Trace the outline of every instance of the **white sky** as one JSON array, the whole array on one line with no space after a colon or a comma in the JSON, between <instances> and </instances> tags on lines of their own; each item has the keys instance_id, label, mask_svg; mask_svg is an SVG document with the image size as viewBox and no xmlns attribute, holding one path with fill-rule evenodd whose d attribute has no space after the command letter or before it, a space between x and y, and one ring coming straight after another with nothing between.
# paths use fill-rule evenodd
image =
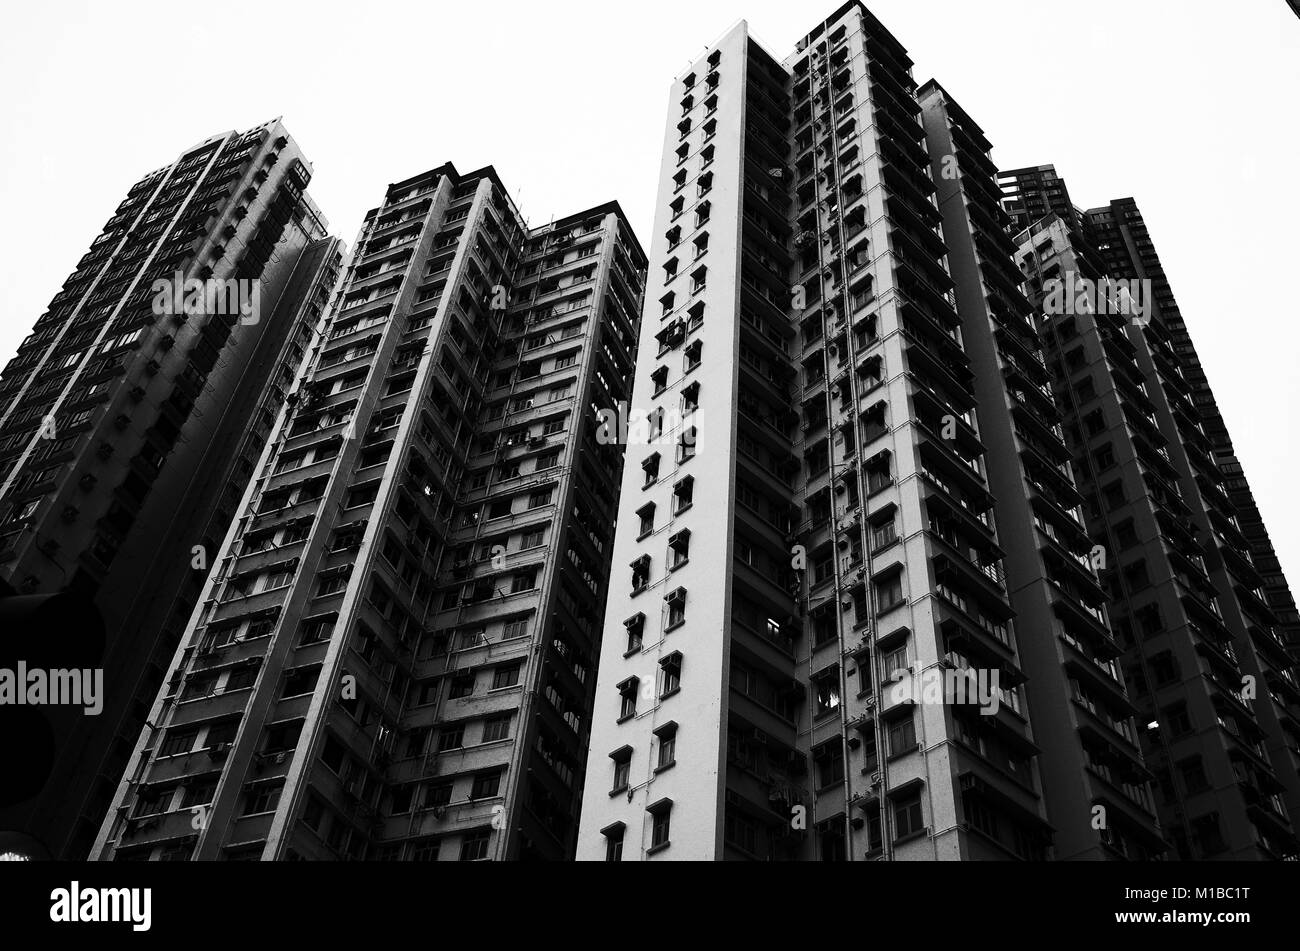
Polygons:
<instances>
[{"instance_id":1,"label":"white sky","mask_svg":"<svg viewBox=\"0 0 1300 951\"><path fill-rule=\"evenodd\" d=\"M463 170L494 163L532 224L617 198L645 243L649 240L669 82L709 43L742 16L778 60L839 0L808 4L777 0L661 0L653 4L590 0L473 3L228 0L220 3L47 1L4 4L0 19L0 168L0 361L7 361L134 180L211 134L281 116L316 168L310 191L337 233L351 244L366 210L381 201L385 186L450 160ZM1300 22L1282 0L980 0L879 0L868 5L912 53L918 83L935 76L987 132L1000 168L1053 162L1084 208L1132 195L1139 203L1284 564L1300 586L1300 456L1291 412L1300 395L1294 298L1279 292L1295 275L1300 193L1292 178L1300 164Z\"/></svg>"}]
</instances>

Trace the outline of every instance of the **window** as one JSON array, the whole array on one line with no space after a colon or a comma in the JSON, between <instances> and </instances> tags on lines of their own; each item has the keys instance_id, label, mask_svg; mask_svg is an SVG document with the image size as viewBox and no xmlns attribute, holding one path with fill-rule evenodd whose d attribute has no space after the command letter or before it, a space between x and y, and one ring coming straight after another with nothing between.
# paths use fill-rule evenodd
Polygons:
<instances>
[{"instance_id":1,"label":"window","mask_svg":"<svg viewBox=\"0 0 1300 951\"><path fill-rule=\"evenodd\" d=\"M1209 785L1201 757L1196 756L1177 763L1185 786L1189 793L1195 793L1207 789Z\"/></svg>"},{"instance_id":2,"label":"window","mask_svg":"<svg viewBox=\"0 0 1300 951\"><path fill-rule=\"evenodd\" d=\"M674 721L655 729L655 735L658 740L658 751L656 761L656 772L667 769L675 765L675 754L676 736L678 727Z\"/></svg>"},{"instance_id":3,"label":"window","mask_svg":"<svg viewBox=\"0 0 1300 951\"><path fill-rule=\"evenodd\" d=\"M643 613L639 613L623 622L627 633L627 646L626 653L631 654L641 649L643 638L645 617Z\"/></svg>"},{"instance_id":4,"label":"window","mask_svg":"<svg viewBox=\"0 0 1300 951\"><path fill-rule=\"evenodd\" d=\"M241 814L246 816L274 811L278 806L283 785L283 780L261 783L246 788L244 809Z\"/></svg>"},{"instance_id":5,"label":"window","mask_svg":"<svg viewBox=\"0 0 1300 951\"><path fill-rule=\"evenodd\" d=\"M669 541L670 553L670 569L676 569L686 564L689 559L689 546L691 533L689 529L685 529L670 537Z\"/></svg>"},{"instance_id":6,"label":"window","mask_svg":"<svg viewBox=\"0 0 1300 951\"><path fill-rule=\"evenodd\" d=\"M681 395L682 409L683 416L689 417L699 410L699 401L700 385L698 381L683 388Z\"/></svg>"},{"instance_id":7,"label":"window","mask_svg":"<svg viewBox=\"0 0 1300 951\"><path fill-rule=\"evenodd\" d=\"M622 858L625 827L623 823L618 823L609 827L602 832L606 839L606 862L621 862Z\"/></svg>"},{"instance_id":8,"label":"window","mask_svg":"<svg viewBox=\"0 0 1300 951\"><path fill-rule=\"evenodd\" d=\"M670 843L670 820L672 804L671 800L662 800L647 808L647 812L653 817L652 830L651 851L667 848Z\"/></svg>"},{"instance_id":9,"label":"window","mask_svg":"<svg viewBox=\"0 0 1300 951\"><path fill-rule=\"evenodd\" d=\"M484 721L483 736L483 742L487 743L509 738L510 734L511 716L506 714L489 718Z\"/></svg>"},{"instance_id":10,"label":"window","mask_svg":"<svg viewBox=\"0 0 1300 951\"><path fill-rule=\"evenodd\" d=\"M830 741L817 748L814 752L814 762L816 769L816 781L818 790L833 786L843 781L845 773L842 747L840 741Z\"/></svg>"},{"instance_id":11,"label":"window","mask_svg":"<svg viewBox=\"0 0 1300 951\"><path fill-rule=\"evenodd\" d=\"M395 816L409 813L412 808L416 785L412 783L405 783L395 787L392 792L391 797L390 813Z\"/></svg>"},{"instance_id":12,"label":"window","mask_svg":"<svg viewBox=\"0 0 1300 951\"><path fill-rule=\"evenodd\" d=\"M842 819L831 819L820 823L815 827L817 836L819 856L821 861L846 861L847 855Z\"/></svg>"},{"instance_id":13,"label":"window","mask_svg":"<svg viewBox=\"0 0 1300 951\"><path fill-rule=\"evenodd\" d=\"M1161 686L1171 683L1179 679L1178 668L1172 653L1168 651L1162 651L1151 657L1150 666L1156 685Z\"/></svg>"},{"instance_id":14,"label":"window","mask_svg":"<svg viewBox=\"0 0 1300 951\"><path fill-rule=\"evenodd\" d=\"M490 831L478 831L464 836L461 842L459 857L459 861L475 861L487 859Z\"/></svg>"},{"instance_id":15,"label":"window","mask_svg":"<svg viewBox=\"0 0 1300 951\"><path fill-rule=\"evenodd\" d=\"M635 677L630 677L618 685L621 701L619 720L623 721L635 716L638 693L639 680Z\"/></svg>"},{"instance_id":16,"label":"window","mask_svg":"<svg viewBox=\"0 0 1300 951\"><path fill-rule=\"evenodd\" d=\"M499 771L478 773L474 776L469 799L475 800L496 797L499 791L501 775Z\"/></svg>"},{"instance_id":17,"label":"window","mask_svg":"<svg viewBox=\"0 0 1300 951\"><path fill-rule=\"evenodd\" d=\"M661 434L663 429L664 411L663 407L656 407L647 415L648 427L648 436L651 441L657 441Z\"/></svg>"},{"instance_id":18,"label":"window","mask_svg":"<svg viewBox=\"0 0 1300 951\"><path fill-rule=\"evenodd\" d=\"M438 752L444 752L462 748L464 744L463 739L464 729L463 724L453 724L442 727L438 740Z\"/></svg>"},{"instance_id":19,"label":"window","mask_svg":"<svg viewBox=\"0 0 1300 951\"><path fill-rule=\"evenodd\" d=\"M660 698L664 699L674 694L680 690L680 682L682 662L682 653L674 652L660 661L661 672L661 689Z\"/></svg>"},{"instance_id":20,"label":"window","mask_svg":"<svg viewBox=\"0 0 1300 951\"><path fill-rule=\"evenodd\" d=\"M1117 525L1115 531L1117 544L1122 549L1127 549L1137 544L1138 540L1134 520L1130 518Z\"/></svg>"},{"instance_id":21,"label":"window","mask_svg":"<svg viewBox=\"0 0 1300 951\"><path fill-rule=\"evenodd\" d=\"M158 755L162 757L176 755L192 751L197 737L197 730L184 730L180 731L172 730L166 736L159 748Z\"/></svg>"},{"instance_id":22,"label":"window","mask_svg":"<svg viewBox=\"0 0 1300 951\"><path fill-rule=\"evenodd\" d=\"M892 484L888 456L884 456L867 464L868 492L873 493L880 491Z\"/></svg>"},{"instance_id":23,"label":"window","mask_svg":"<svg viewBox=\"0 0 1300 951\"><path fill-rule=\"evenodd\" d=\"M689 372L697 368L701 364L702 346L702 340L696 340L689 345L684 351L685 357L685 372Z\"/></svg>"},{"instance_id":24,"label":"window","mask_svg":"<svg viewBox=\"0 0 1300 951\"><path fill-rule=\"evenodd\" d=\"M529 499L529 509L533 509L551 504L553 491L552 489L546 489L531 493Z\"/></svg>"},{"instance_id":25,"label":"window","mask_svg":"<svg viewBox=\"0 0 1300 951\"><path fill-rule=\"evenodd\" d=\"M903 603L904 599L902 587L901 572L895 572L887 578L877 581L874 586L876 599L877 611L881 613L894 609Z\"/></svg>"},{"instance_id":26,"label":"window","mask_svg":"<svg viewBox=\"0 0 1300 951\"><path fill-rule=\"evenodd\" d=\"M645 473L645 480L642 487L647 487L653 484L658 479L660 457L660 453L653 453L642 462L642 467Z\"/></svg>"},{"instance_id":27,"label":"window","mask_svg":"<svg viewBox=\"0 0 1300 951\"><path fill-rule=\"evenodd\" d=\"M814 715L818 717L828 714L838 709L841 702L839 682L839 667L834 667L829 670L821 672L813 678L813 683L816 703Z\"/></svg>"},{"instance_id":28,"label":"window","mask_svg":"<svg viewBox=\"0 0 1300 951\"><path fill-rule=\"evenodd\" d=\"M291 697L311 693L315 688L320 672L320 665L314 665L290 670L286 672L281 697Z\"/></svg>"},{"instance_id":29,"label":"window","mask_svg":"<svg viewBox=\"0 0 1300 951\"><path fill-rule=\"evenodd\" d=\"M684 623L685 619L686 588L678 588L665 596L668 612L666 631L674 629Z\"/></svg>"},{"instance_id":30,"label":"window","mask_svg":"<svg viewBox=\"0 0 1300 951\"><path fill-rule=\"evenodd\" d=\"M257 678L257 667L241 667L231 670L224 687L224 691L228 692L252 687Z\"/></svg>"},{"instance_id":31,"label":"window","mask_svg":"<svg viewBox=\"0 0 1300 951\"><path fill-rule=\"evenodd\" d=\"M182 801L182 808L190 808L211 803L214 797L217 784L217 779L215 775L210 778L202 778L193 780L186 786Z\"/></svg>"},{"instance_id":32,"label":"window","mask_svg":"<svg viewBox=\"0 0 1300 951\"><path fill-rule=\"evenodd\" d=\"M696 446L697 428L692 426L683 431L679 439L677 449L677 463L682 464L693 458L696 453Z\"/></svg>"},{"instance_id":33,"label":"window","mask_svg":"<svg viewBox=\"0 0 1300 951\"><path fill-rule=\"evenodd\" d=\"M679 514L690 508L693 503L693 477L689 476L674 484L674 514Z\"/></svg>"},{"instance_id":34,"label":"window","mask_svg":"<svg viewBox=\"0 0 1300 951\"><path fill-rule=\"evenodd\" d=\"M1191 732L1192 727L1186 704L1180 703L1164 710L1164 723L1171 737L1180 736Z\"/></svg>"},{"instance_id":35,"label":"window","mask_svg":"<svg viewBox=\"0 0 1300 951\"><path fill-rule=\"evenodd\" d=\"M668 374L668 366L660 366L651 373L651 379L654 385L654 396L662 393L667 386Z\"/></svg>"},{"instance_id":36,"label":"window","mask_svg":"<svg viewBox=\"0 0 1300 951\"><path fill-rule=\"evenodd\" d=\"M861 733L863 757L863 772L869 772L874 771L879 767L878 749L874 723L869 722L864 725Z\"/></svg>"},{"instance_id":37,"label":"window","mask_svg":"<svg viewBox=\"0 0 1300 951\"><path fill-rule=\"evenodd\" d=\"M897 539L894 518L892 514L887 519L877 520L871 524L871 547L873 552L878 551L893 544Z\"/></svg>"},{"instance_id":38,"label":"window","mask_svg":"<svg viewBox=\"0 0 1300 951\"><path fill-rule=\"evenodd\" d=\"M1209 856L1226 851L1227 845L1222 835L1218 813L1212 813L1192 820L1193 834L1195 839L1199 845L1203 855Z\"/></svg>"},{"instance_id":39,"label":"window","mask_svg":"<svg viewBox=\"0 0 1300 951\"><path fill-rule=\"evenodd\" d=\"M912 751L916 746L916 739L914 719L910 711L905 715L897 718L888 724L887 736L888 742L888 752L890 756L896 756Z\"/></svg>"},{"instance_id":40,"label":"window","mask_svg":"<svg viewBox=\"0 0 1300 951\"><path fill-rule=\"evenodd\" d=\"M1150 585L1149 576L1145 559L1141 559L1126 566L1122 569L1125 584L1130 592L1134 592L1142 590Z\"/></svg>"},{"instance_id":41,"label":"window","mask_svg":"<svg viewBox=\"0 0 1300 951\"><path fill-rule=\"evenodd\" d=\"M519 685L522 663L517 663L496 668L493 675L492 689L502 689Z\"/></svg>"},{"instance_id":42,"label":"window","mask_svg":"<svg viewBox=\"0 0 1300 951\"><path fill-rule=\"evenodd\" d=\"M636 512L639 518L639 529L638 540L652 534L654 530L654 516L656 507L655 503L648 503Z\"/></svg>"},{"instance_id":43,"label":"window","mask_svg":"<svg viewBox=\"0 0 1300 951\"><path fill-rule=\"evenodd\" d=\"M630 766L633 749L629 746L625 746L610 754L614 767L613 784L611 794L625 791L630 783Z\"/></svg>"},{"instance_id":44,"label":"window","mask_svg":"<svg viewBox=\"0 0 1300 951\"><path fill-rule=\"evenodd\" d=\"M923 816L920 793L919 791L896 802L893 807L894 825L896 838L900 839L924 831Z\"/></svg>"},{"instance_id":45,"label":"window","mask_svg":"<svg viewBox=\"0 0 1300 951\"><path fill-rule=\"evenodd\" d=\"M449 694L449 699L457 699L469 696L473 693L475 679L473 673L454 676L452 679Z\"/></svg>"},{"instance_id":46,"label":"window","mask_svg":"<svg viewBox=\"0 0 1300 951\"><path fill-rule=\"evenodd\" d=\"M906 672L908 668L908 656L906 643L883 653L881 670L889 677L893 677L897 672Z\"/></svg>"},{"instance_id":47,"label":"window","mask_svg":"<svg viewBox=\"0 0 1300 951\"><path fill-rule=\"evenodd\" d=\"M640 592L648 586L650 574L650 555L642 555L629 564L632 570L631 584L633 593Z\"/></svg>"}]
</instances>

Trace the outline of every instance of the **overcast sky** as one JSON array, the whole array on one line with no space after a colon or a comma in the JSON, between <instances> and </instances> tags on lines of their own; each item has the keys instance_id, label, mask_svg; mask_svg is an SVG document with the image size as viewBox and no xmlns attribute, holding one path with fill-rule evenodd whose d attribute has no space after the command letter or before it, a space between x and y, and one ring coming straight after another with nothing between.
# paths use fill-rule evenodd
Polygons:
<instances>
[{"instance_id":1,"label":"overcast sky","mask_svg":"<svg viewBox=\"0 0 1300 951\"><path fill-rule=\"evenodd\" d=\"M7 360L134 181L211 134L281 116L315 167L310 191L336 231L351 245L365 210L381 201L385 186L450 160L463 170L493 163L532 224L611 199L620 200L643 241L649 237L669 82L707 45L741 17L777 58L836 5L768 0L661 0L650 3L564 0L453 4L422 2L100 2L4 3L0 20L0 201L0 363ZM1088 0L879 0L868 5L912 53L917 82L936 77L986 131L999 167L1055 163L1077 203L1088 208L1126 195L1137 198L1285 566L1300 585L1300 461L1291 409L1300 395L1295 298L1282 290L1296 278L1300 194L1293 177L1300 166L1300 22L1283 0Z\"/></svg>"}]
</instances>

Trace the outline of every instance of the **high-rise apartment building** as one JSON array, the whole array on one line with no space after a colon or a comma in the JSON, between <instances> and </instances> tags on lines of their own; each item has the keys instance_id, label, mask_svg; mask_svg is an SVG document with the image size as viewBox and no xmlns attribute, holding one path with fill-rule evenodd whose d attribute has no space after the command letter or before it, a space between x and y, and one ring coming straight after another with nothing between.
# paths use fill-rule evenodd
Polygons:
<instances>
[{"instance_id":1,"label":"high-rise apartment building","mask_svg":"<svg viewBox=\"0 0 1300 951\"><path fill-rule=\"evenodd\" d=\"M1184 424L1181 430L1201 452L1207 452L1221 473L1209 473L1220 480L1232 510L1225 531L1244 536L1253 564L1243 569L1250 575L1246 591L1262 589L1272 628L1281 636L1294 658L1300 650L1300 614L1205 374L1139 209L1131 198L1117 200L1104 207L1083 212L1071 205L1067 187L1052 165L999 172L1005 207L1013 220L1013 230L1018 233L1051 213L1059 216L1075 233L1074 254L1096 257L1095 266L1118 279L1149 280L1165 338L1176 357L1187 399L1175 400L1180 409L1180 418L1200 426Z\"/></svg>"},{"instance_id":2,"label":"high-rise apartment building","mask_svg":"<svg viewBox=\"0 0 1300 951\"><path fill-rule=\"evenodd\" d=\"M627 449L578 850L579 859L947 859L1045 857L1052 847L1036 760L1039 751L1023 697L1023 635L1013 623L972 373L954 297L907 50L860 4L845 4L808 34L783 66L752 40L744 22L732 29L672 85L634 404L652 423ZM991 688L983 706L946 688L978 676Z\"/></svg>"},{"instance_id":3,"label":"high-rise apartment building","mask_svg":"<svg viewBox=\"0 0 1300 951\"><path fill-rule=\"evenodd\" d=\"M1222 472L1222 488L1232 506L1222 512L1223 531L1234 537L1239 548L1239 535L1246 538L1253 566L1234 563L1242 578L1248 602L1253 604L1250 594L1262 587L1265 606L1259 609L1265 627L1272 626L1287 644L1293 657L1300 657L1300 617L1295 602L1216 401L1139 209L1130 197L1086 213L1088 227L1107 268L1118 277L1150 280L1153 294L1170 345L1189 390L1190 407L1180 400L1180 420L1200 420L1200 431L1209 441L1211 449L1192 436Z\"/></svg>"},{"instance_id":4,"label":"high-rise apartment building","mask_svg":"<svg viewBox=\"0 0 1300 951\"><path fill-rule=\"evenodd\" d=\"M573 855L621 463L620 448L603 440L595 408L624 404L635 359L645 259L617 204L601 205L530 230L491 167L464 174L446 165L389 187L382 205L368 214L339 290L322 322L242 499L94 849L94 857L121 860L370 858L417 861L568 857Z\"/></svg>"},{"instance_id":5,"label":"high-rise apartment building","mask_svg":"<svg viewBox=\"0 0 1300 951\"><path fill-rule=\"evenodd\" d=\"M86 856L215 553L333 284L341 254L306 191L312 170L279 120L242 132L216 135L135 183L0 376L0 575L10 588L6 619L12 625L28 603L53 595L80 603L88 624L33 632L16 644L7 630L5 667L18 660L34 666L76 641L90 647L76 666L103 668L102 709L94 716L68 706L6 711L7 716L39 716L44 725L9 730L6 742L27 742L20 772L24 791L11 796L19 775L6 784L0 828L28 831L56 857ZM102 642L86 630L102 622Z\"/></svg>"},{"instance_id":6,"label":"high-rise apartment building","mask_svg":"<svg viewBox=\"0 0 1300 951\"><path fill-rule=\"evenodd\" d=\"M1156 809L1175 856L1190 859L1279 859L1298 854L1292 816L1297 808L1297 682L1249 540L1238 524L1220 461L1231 454L1225 430L1217 446L1194 396L1209 393L1202 374L1196 387L1188 376L1190 341L1167 286L1149 293L1150 288L1116 283L1157 279L1139 258L1155 256L1130 199L1065 220L1052 213L1018 235L1017 259L1044 314L1041 332L1092 539L1101 549L1109 607L1131 696L1139 709L1144 760L1156 779Z\"/></svg>"},{"instance_id":7,"label":"high-rise apartment building","mask_svg":"<svg viewBox=\"0 0 1300 951\"><path fill-rule=\"evenodd\" d=\"M1020 289L1023 279L1013 260L1014 250L984 132L941 86L931 80L920 91L932 168L966 351L971 360L989 483L1016 624L1029 711L1032 716L1047 816L1055 830L1055 859L1153 858L1167 850L1155 820L1149 772L1143 764L1134 707L1127 696L1118 656L1123 651L1112 635L1105 612L1106 594L1095 575L1094 545L1085 524L1047 368L1040 353L1036 315Z\"/></svg>"},{"instance_id":8,"label":"high-rise apartment building","mask_svg":"<svg viewBox=\"0 0 1300 951\"><path fill-rule=\"evenodd\" d=\"M1044 217L1055 214L1077 228L1081 223L1081 217L1071 200L1064 179L1059 177L1053 164L1015 169L997 171L997 179L1002 195L1003 210L1010 217L1012 234L1017 234Z\"/></svg>"}]
</instances>

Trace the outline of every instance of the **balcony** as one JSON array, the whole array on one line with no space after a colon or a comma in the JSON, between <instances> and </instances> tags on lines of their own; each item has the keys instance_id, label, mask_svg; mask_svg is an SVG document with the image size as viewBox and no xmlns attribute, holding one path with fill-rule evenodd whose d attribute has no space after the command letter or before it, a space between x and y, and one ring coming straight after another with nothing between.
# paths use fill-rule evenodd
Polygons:
<instances>
[{"instance_id":1,"label":"balcony","mask_svg":"<svg viewBox=\"0 0 1300 951\"><path fill-rule=\"evenodd\" d=\"M1005 605L1006 590L1000 550L992 548L985 552L979 551L962 540L954 532L941 533L932 524L929 532L938 550L933 558L936 576L947 576L954 570L965 578L964 588L969 592L972 586L982 586L983 593L977 597L988 603L993 599L1000 599L999 603ZM983 561L991 554L995 555L991 560Z\"/></svg>"},{"instance_id":2,"label":"balcony","mask_svg":"<svg viewBox=\"0 0 1300 951\"><path fill-rule=\"evenodd\" d=\"M966 362L963 350L961 361L942 355L945 351L951 352L952 342L945 348L942 341L951 339L945 336L925 332L913 322L907 322L902 329L908 368L917 376L923 378L930 377L937 381L942 388L960 399L960 393L973 398L973 374Z\"/></svg>"},{"instance_id":3,"label":"balcony","mask_svg":"<svg viewBox=\"0 0 1300 951\"><path fill-rule=\"evenodd\" d=\"M922 438L918 448L923 473L936 485L945 491L975 501L966 506L973 511L985 511L992 506L992 498L977 464L963 458L937 433L918 422L917 429Z\"/></svg>"},{"instance_id":4,"label":"balcony","mask_svg":"<svg viewBox=\"0 0 1300 951\"><path fill-rule=\"evenodd\" d=\"M941 599L939 614L954 612L958 622L979 632L989 640L987 644L1014 657L1014 648L1011 631L1011 625L1014 612L1001 595L994 596L991 591L977 597L962 588L957 578L937 574L933 593Z\"/></svg>"},{"instance_id":5,"label":"balcony","mask_svg":"<svg viewBox=\"0 0 1300 951\"><path fill-rule=\"evenodd\" d=\"M1090 604L1074 593L1069 583L1049 576L1048 579L1053 597L1053 609L1064 621L1080 623L1093 632L1110 636L1110 630L1104 609L1100 606Z\"/></svg>"}]
</instances>

